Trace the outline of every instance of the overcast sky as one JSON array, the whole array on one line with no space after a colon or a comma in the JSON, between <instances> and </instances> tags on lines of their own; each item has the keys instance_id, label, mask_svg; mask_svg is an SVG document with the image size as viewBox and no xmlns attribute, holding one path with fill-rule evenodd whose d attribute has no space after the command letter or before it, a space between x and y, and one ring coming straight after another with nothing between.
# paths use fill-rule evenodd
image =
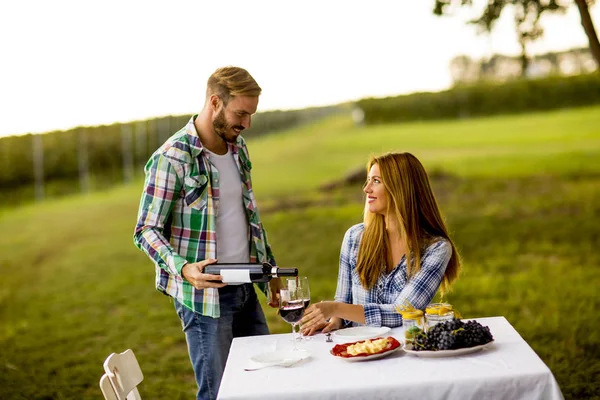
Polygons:
<instances>
[{"instance_id":1,"label":"overcast sky","mask_svg":"<svg viewBox=\"0 0 600 400\"><path fill-rule=\"evenodd\" d=\"M0 2L0 135L31 133L165 116L196 113L202 108L206 79L218 66L235 65L248 69L263 89L258 111L333 104L372 96L376 97L446 89L451 83L448 64L459 53L481 58L494 53L515 54L519 51L510 14L505 15L492 36L476 36L475 29L463 23L475 12L464 10L451 17L438 18L431 14L433 0L306 0L298 2L280 0L228 1L174 0L167 1L115 0L17 0ZM547 34L531 49L536 53L588 45L577 11L574 7L567 14L543 19ZM596 4L592 13L596 28L600 29L600 4Z\"/></svg>"}]
</instances>

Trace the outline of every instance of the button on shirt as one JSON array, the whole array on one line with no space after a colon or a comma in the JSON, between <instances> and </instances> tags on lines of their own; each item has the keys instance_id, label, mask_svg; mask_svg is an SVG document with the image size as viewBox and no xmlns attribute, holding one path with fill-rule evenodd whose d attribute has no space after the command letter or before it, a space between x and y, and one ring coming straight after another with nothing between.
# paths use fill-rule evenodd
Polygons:
<instances>
[{"instance_id":1,"label":"button on shirt","mask_svg":"<svg viewBox=\"0 0 600 400\"><path fill-rule=\"evenodd\" d=\"M134 234L134 243L152 259L156 267L156 286L159 291L175 298L188 309L206 316L220 317L218 289L196 290L180 273L186 263L198 262L210 258L216 258L216 218L220 203L219 173L210 162L194 127L195 114L185 127L171 137L152 155L145 168L146 178L138 214L138 219ZM252 188L250 172L251 166L247 149L243 139L240 135L236 142L228 144L228 149L239 170L242 187L242 199L248 223L249 262L268 262L275 266L275 261L259 216ZM260 284L261 290L266 291L265 285Z\"/></svg>"},{"instance_id":2,"label":"button on shirt","mask_svg":"<svg viewBox=\"0 0 600 400\"><path fill-rule=\"evenodd\" d=\"M408 281L407 276L407 268L406 257L402 258L399 264L389 273L382 272L373 288L367 290L362 286L356 267L360 242L364 229L364 224L360 223L352 227L346 232L342 245L340 257L340 263L335 301L363 305L365 314L365 325L395 327L402 325L402 316L395 310L396 305L409 303L417 309L423 309L431 302L441 283L452 252L452 247L447 240L440 238L426 248L421 257L420 270ZM361 325L354 322L350 325Z\"/></svg>"}]
</instances>

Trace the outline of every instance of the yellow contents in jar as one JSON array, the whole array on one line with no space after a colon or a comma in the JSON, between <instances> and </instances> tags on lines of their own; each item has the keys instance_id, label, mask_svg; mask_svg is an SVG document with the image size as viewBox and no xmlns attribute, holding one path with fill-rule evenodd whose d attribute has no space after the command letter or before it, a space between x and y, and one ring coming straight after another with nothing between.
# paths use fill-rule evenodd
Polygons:
<instances>
[{"instance_id":1,"label":"yellow contents in jar","mask_svg":"<svg viewBox=\"0 0 600 400\"><path fill-rule=\"evenodd\" d=\"M353 345L348 346L346 352L351 355L355 355L363 353L373 354L377 353L386 348L389 342L387 338L382 338L384 339L379 339L372 341L369 339L363 342L357 343Z\"/></svg>"},{"instance_id":2,"label":"yellow contents in jar","mask_svg":"<svg viewBox=\"0 0 600 400\"><path fill-rule=\"evenodd\" d=\"M426 314L433 315L444 315L454 310L451 304L445 303L433 303L435 304L430 304L426 309Z\"/></svg>"},{"instance_id":3,"label":"yellow contents in jar","mask_svg":"<svg viewBox=\"0 0 600 400\"><path fill-rule=\"evenodd\" d=\"M403 319L406 320L415 320L419 321L423 316L423 311L419 310L408 310L406 311L400 311L400 315L401 314Z\"/></svg>"},{"instance_id":4,"label":"yellow contents in jar","mask_svg":"<svg viewBox=\"0 0 600 400\"><path fill-rule=\"evenodd\" d=\"M403 322L404 334L407 344L413 341L415 335L424 328L424 314L422 310L414 308L412 305L408 304L409 305L396 305L396 311L402 316Z\"/></svg>"}]
</instances>

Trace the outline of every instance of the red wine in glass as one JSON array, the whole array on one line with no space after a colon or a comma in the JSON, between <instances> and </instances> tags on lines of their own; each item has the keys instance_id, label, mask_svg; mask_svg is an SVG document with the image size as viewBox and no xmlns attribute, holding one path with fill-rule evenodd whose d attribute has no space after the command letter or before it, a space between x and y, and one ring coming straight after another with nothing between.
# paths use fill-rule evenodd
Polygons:
<instances>
[{"instance_id":1,"label":"red wine in glass","mask_svg":"<svg viewBox=\"0 0 600 400\"><path fill-rule=\"evenodd\" d=\"M280 314L283 319L287 322L291 324L295 324L299 322L303 316L305 307L303 301L297 301L293 302L290 302L280 308Z\"/></svg>"},{"instance_id":2,"label":"red wine in glass","mask_svg":"<svg viewBox=\"0 0 600 400\"><path fill-rule=\"evenodd\" d=\"M296 336L295 327L303 317L304 313L304 301L302 297L298 296L298 292L295 286L291 289L280 289L280 301L279 314L284 320L292 325L292 340L294 344L294 351L297 351L296 340Z\"/></svg>"},{"instance_id":3,"label":"red wine in glass","mask_svg":"<svg viewBox=\"0 0 600 400\"><path fill-rule=\"evenodd\" d=\"M306 309L309 305L310 303L310 299L304 299L304 308Z\"/></svg>"}]
</instances>

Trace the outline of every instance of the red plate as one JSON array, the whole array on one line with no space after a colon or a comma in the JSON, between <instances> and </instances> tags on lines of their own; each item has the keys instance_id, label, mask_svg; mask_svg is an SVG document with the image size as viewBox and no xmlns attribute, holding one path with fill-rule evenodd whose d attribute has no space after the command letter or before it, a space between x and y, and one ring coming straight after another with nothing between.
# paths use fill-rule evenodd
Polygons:
<instances>
[{"instance_id":1,"label":"red plate","mask_svg":"<svg viewBox=\"0 0 600 400\"><path fill-rule=\"evenodd\" d=\"M388 342L387 346L383 349L376 353L360 353L355 355L351 355L347 353L347 348L352 345L365 342L366 340L359 341L350 343L338 344L333 347L330 352L333 355L338 357L349 358L364 357L371 356L388 352L397 348L401 346L401 343L393 337L387 336ZM373 341L383 338L377 337L379 338L367 339Z\"/></svg>"}]
</instances>

